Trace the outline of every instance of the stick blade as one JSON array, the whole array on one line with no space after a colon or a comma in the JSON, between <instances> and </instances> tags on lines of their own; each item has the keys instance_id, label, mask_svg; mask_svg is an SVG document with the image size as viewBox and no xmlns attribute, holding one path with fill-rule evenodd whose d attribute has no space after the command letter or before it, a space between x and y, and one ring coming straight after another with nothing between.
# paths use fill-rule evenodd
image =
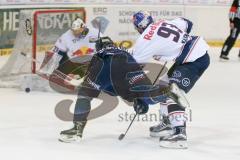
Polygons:
<instances>
[{"instance_id":1,"label":"stick blade","mask_svg":"<svg viewBox=\"0 0 240 160\"><path fill-rule=\"evenodd\" d=\"M123 134L119 134L121 135L117 138L120 140L121 140L126 136Z\"/></svg>"},{"instance_id":2,"label":"stick blade","mask_svg":"<svg viewBox=\"0 0 240 160\"><path fill-rule=\"evenodd\" d=\"M99 17L95 17L91 22L91 23L93 27L94 28L99 29L102 34L104 33L109 23L109 20L102 16L97 16Z\"/></svg>"}]
</instances>

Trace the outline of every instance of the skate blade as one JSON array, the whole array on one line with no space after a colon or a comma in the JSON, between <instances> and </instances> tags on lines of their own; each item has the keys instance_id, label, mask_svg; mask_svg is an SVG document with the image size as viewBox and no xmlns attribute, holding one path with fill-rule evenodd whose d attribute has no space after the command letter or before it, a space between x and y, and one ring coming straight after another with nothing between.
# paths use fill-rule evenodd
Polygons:
<instances>
[{"instance_id":1,"label":"skate blade","mask_svg":"<svg viewBox=\"0 0 240 160\"><path fill-rule=\"evenodd\" d=\"M219 58L219 61L222 62L228 62L230 60L222 59L224 58Z\"/></svg>"},{"instance_id":2,"label":"skate blade","mask_svg":"<svg viewBox=\"0 0 240 160\"><path fill-rule=\"evenodd\" d=\"M160 147L164 148L173 149L187 149L188 148L187 141L160 141Z\"/></svg>"},{"instance_id":3,"label":"skate blade","mask_svg":"<svg viewBox=\"0 0 240 160\"><path fill-rule=\"evenodd\" d=\"M156 138L169 136L174 133L172 132L174 131L170 130L166 131L168 130L164 131L158 132L150 132L150 137L158 137Z\"/></svg>"},{"instance_id":4,"label":"skate blade","mask_svg":"<svg viewBox=\"0 0 240 160\"><path fill-rule=\"evenodd\" d=\"M66 136L61 136L58 140L61 142L66 143L79 142L81 139L81 137L77 136L70 137Z\"/></svg>"},{"instance_id":5,"label":"skate blade","mask_svg":"<svg viewBox=\"0 0 240 160\"><path fill-rule=\"evenodd\" d=\"M174 82L172 85L171 91L173 91L171 92L177 95L178 96L178 100L177 100L179 104L180 105L185 108L188 107L190 107L190 105L187 99L184 94Z\"/></svg>"}]
</instances>

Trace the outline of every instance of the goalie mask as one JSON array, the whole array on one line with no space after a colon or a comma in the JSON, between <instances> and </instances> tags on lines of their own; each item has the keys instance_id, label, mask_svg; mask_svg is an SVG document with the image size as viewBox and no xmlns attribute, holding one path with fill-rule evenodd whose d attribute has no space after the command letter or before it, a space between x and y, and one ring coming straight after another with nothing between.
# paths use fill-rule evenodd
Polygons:
<instances>
[{"instance_id":1,"label":"goalie mask","mask_svg":"<svg viewBox=\"0 0 240 160\"><path fill-rule=\"evenodd\" d=\"M145 11L140 11L136 13L133 16L133 23L136 29L140 34L143 33L146 28L152 23L153 23L153 19L149 13Z\"/></svg>"},{"instance_id":2,"label":"goalie mask","mask_svg":"<svg viewBox=\"0 0 240 160\"><path fill-rule=\"evenodd\" d=\"M74 36L79 37L83 32L86 28L86 26L82 19L78 18L77 19L73 21L71 28L72 32L73 32Z\"/></svg>"}]
</instances>

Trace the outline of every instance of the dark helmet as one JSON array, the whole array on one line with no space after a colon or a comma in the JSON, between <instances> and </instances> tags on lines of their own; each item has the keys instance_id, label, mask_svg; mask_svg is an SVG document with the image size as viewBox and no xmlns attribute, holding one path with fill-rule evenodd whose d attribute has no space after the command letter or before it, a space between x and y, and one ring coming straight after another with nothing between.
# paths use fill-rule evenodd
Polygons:
<instances>
[{"instance_id":1,"label":"dark helmet","mask_svg":"<svg viewBox=\"0 0 240 160\"><path fill-rule=\"evenodd\" d=\"M108 47L115 47L115 45L113 41L112 41L110 37L100 37L96 42L95 49L96 47L96 51L98 51Z\"/></svg>"},{"instance_id":2,"label":"dark helmet","mask_svg":"<svg viewBox=\"0 0 240 160\"><path fill-rule=\"evenodd\" d=\"M153 24L153 19L152 17L148 12L144 11L140 11L136 13L133 16L133 23L135 27L138 31L140 33L142 33L152 22Z\"/></svg>"}]
</instances>

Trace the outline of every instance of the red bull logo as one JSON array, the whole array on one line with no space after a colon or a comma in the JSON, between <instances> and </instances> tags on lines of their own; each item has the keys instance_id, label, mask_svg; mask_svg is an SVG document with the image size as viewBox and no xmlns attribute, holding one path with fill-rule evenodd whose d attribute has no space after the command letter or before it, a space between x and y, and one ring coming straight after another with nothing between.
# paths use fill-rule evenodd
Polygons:
<instances>
[{"instance_id":1,"label":"red bull logo","mask_svg":"<svg viewBox=\"0 0 240 160\"><path fill-rule=\"evenodd\" d=\"M72 56L76 57L79 56L91 54L94 52L94 49L84 46L85 47L82 47L73 53Z\"/></svg>"},{"instance_id":2,"label":"red bull logo","mask_svg":"<svg viewBox=\"0 0 240 160\"><path fill-rule=\"evenodd\" d=\"M162 20L158 21L158 22L151 25L150 26L150 31L147 31L149 32L144 35L144 39L149 40L151 40L154 34L156 29L158 29L158 26L164 21Z\"/></svg>"}]
</instances>

